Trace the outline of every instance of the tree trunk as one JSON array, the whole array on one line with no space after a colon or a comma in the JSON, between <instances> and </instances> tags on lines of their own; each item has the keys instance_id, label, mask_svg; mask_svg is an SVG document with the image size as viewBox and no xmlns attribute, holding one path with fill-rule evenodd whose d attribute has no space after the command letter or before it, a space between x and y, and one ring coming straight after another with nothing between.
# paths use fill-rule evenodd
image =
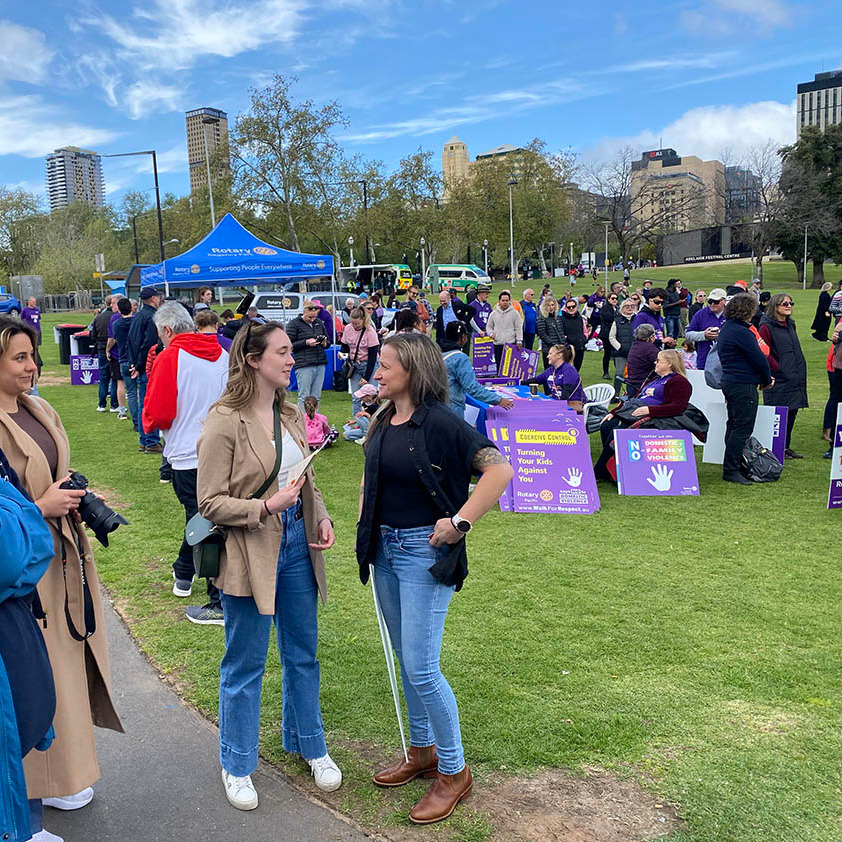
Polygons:
<instances>
[{"instance_id":1,"label":"tree trunk","mask_svg":"<svg viewBox=\"0 0 842 842\"><path fill-rule=\"evenodd\" d=\"M755 257L755 266L756 276L761 282L762 287L763 275L763 258L762 254L757 254Z\"/></svg>"},{"instance_id":2,"label":"tree trunk","mask_svg":"<svg viewBox=\"0 0 842 842\"><path fill-rule=\"evenodd\" d=\"M803 285L804 277L804 265L801 257L797 257L793 261L796 267L798 282Z\"/></svg>"},{"instance_id":3,"label":"tree trunk","mask_svg":"<svg viewBox=\"0 0 842 842\"><path fill-rule=\"evenodd\" d=\"M810 286L811 289L820 289L825 281L823 267L824 261L823 259L813 258L813 274Z\"/></svg>"}]
</instances>

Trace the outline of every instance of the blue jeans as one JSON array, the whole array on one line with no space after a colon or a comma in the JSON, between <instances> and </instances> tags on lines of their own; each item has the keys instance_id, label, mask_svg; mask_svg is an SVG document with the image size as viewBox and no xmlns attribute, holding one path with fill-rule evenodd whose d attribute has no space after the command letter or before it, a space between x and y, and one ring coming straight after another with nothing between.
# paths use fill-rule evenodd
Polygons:
<instances>
[{"instance_id":1,"label":"blue jeans","mask_svg":"<svg viewBox=\"0 0 842 842\"><path fill-rule=\"evenodd\" d=\"M312 396L319 400L321 395L326 366L324 365L306 366L295 370L298 388L297 397L298 408L303 411L304 399L308 396Z\"/></svg>"},{"instance_id":2,"label":"blue jeans","mask_svg":"<svg viewBox=\"0 0 842 842\"><path fill-rule=\"evenodd\" d=\"M317 589L302 519L294 519L302 507L300 503L282 513L283 535L278 561L274 617L259 614L254 598L222 595L226 649L221 663L219 704L220 760L223 769L235 776L251 775L258 761L261 691L271 625L274 620L282 669L282 734L284 750L311 760L327 753L319 700L320 667L317 658Z\"/></svg>"},{"instance_id":3,"label":"blue jeans","mask_svg":"<svg viewBox=\"0 0 842 842\"><path fill-rule=\"evenodd\" d=\"M343 426L343 437L348 441L356 441L364 438L368 430L371 420L367 415L360 418L355 418L353 424L347 424Z\"/></svg>"},{"instance_id":4,"label":"blue jeans","mask_svg":"<svg viewBox=\"0 0 842 842\"><path fill-rule=\"evenodd\" d=\"M137 381L131 377L129 364L121 361L120 366L122 376L125 384L128 409L130 415L133 422L133 427L135 432L139 432L138 397Z\"/></svg>"},{"instance_id":5,"label":"blue jeans","mask_svg":"<svg viewBox=\"0 0 842 842\"><path fill-rule=\"evenodd\" d=\"M401 669L401 678L409 717L410 743L418 747L437 745L438 769L442 774L456 775L465 765L460 731L458 709L454 694L441 672L439 660L446 613L455 588L438 583L427 569L436 562L436 549L428 543L433 526L397 530L381 525L381 535L374 562L376 588L381 607Z\"/></svg>"},{"instance_id":6,"label":"blue jeans","mask_svg":"<svg viewBox=\"0 0 842 842\"><path fill-rule=\"evenodd\" d=\"M142 373L136 378L138 398L137 399L137 410L138 414L137 419L140 432L140 445L147 447L153 446L160 443L159 430L144 431L142 420L143 407L148 381L148 374Z\"/></svg>"},{"instance_id":7,"label":"blue jeans","mask_svg":"<svg viewBox=\"0 0 842 842\"><path fill-rule=\"evenodd\" d=\"M99 378L99 391L98 398L100 407L105 407L107 398L110 394L111 407L115 409L118 407L117 390L117 381L111 378L109 362L107 355L103 353L98 354Z\"/></svg>"},{"instance_id":8,"label":"blue jeans","mask_svg":"<svg viewBox=\"0 0 842 842\"><path fill-rule=\"evenodd\" d=\"M675 339L679 338L681 330L680 316L665 316L665 331L666 335Z\"/></svg>"}]
</instances>

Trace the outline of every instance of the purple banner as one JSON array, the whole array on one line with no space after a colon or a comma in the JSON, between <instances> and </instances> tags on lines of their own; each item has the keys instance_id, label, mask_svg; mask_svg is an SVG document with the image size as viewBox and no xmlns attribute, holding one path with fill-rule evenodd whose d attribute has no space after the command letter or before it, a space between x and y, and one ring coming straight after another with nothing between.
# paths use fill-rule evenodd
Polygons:
<instances>
[{"instance_id":1,"label":"purple banner","mask_svg":"<svg viewBox=\"0 0 842 842\"><path fill-rule=\"evenodd\" d=\"M472 351L472 366L477 377L484 376L488 376L493 377L497 375L497 366L494 354L494 346L491 337L482 337L476 336L473 338Z\"/></svg>"},{"instance_id":2,"label":"purple banner","mask_svg":"<svg viewBox=\"0 0 842 842\"><path fill-rule=\"evenodd\" d=\"M772 452L781 463L784 464L785 454L786 431L788 419L788 407L782 406L774 406L775 416L772 435L772 444L771 448Z\"/></svg>"},{"instance_id":3,"label":"purple banner","mask_svg":"<svg viewBox=\"0 0 842 842\"><path fill-rule=\"evenodd\" d=\"M516 345L506 344L504 346L498 375L502 377L513 378L521 381L535 376L540 358L539 351L532 351L522 347L518 348Z\"/></svg>"},{"instance_id":4,"label":"purple banner","mask_svg":"<svg viewBox=\"0 0 842 842\"><path fill-rule=\"evenodd\" d=\"M842 402L837 407L836 422L833 443L833 450L831 462L830 485L828 501L828 509L842 508Z\"/></svg>"},{"instance_id":5,"label":"purple banner","mask_svg":"<svg viewBox=\"0 0 842 842\"><path fill-rule=\"evenodd\" d=\"M630 496L699 496L699 486L691 432L683 430L645 430L615 429L614 434L618 488L619 494Z\"/></svg>"},{"instance_id":6,"label":"purple banner","mask_svg":"<svg viewBox=\"0 0 842 842\"><path fill-rule=\"evenodd\" d=\"M498 449L511 464L511 452L509 436L509 429L506 421L501 417L493 419L489 417L486 421L486 435L496 444ZM510 482L499 498L499 506L501 512L513 510L512 500L513 496L512 483ZM488 407L493 410L496 407Z\"/></svg>"},{"instance_id":7,"label":"purple banner","mask_svg":"<svg viewBox=\"0 0 842 842\"><path fill-rule=\"evenodd\" d=\"M71 385L90 385L99 383L99 366L97 357L92 358L88 355L70 355L70 369Z\"/></svg>"},{"instance_id":8,"label":"purple banner","mask_svg":"<svg viewBox=\"0 0 842 842\"><path fill-rule=\"evenodd\" d=\"M554 419L522 418L517 417L509 421L509 436L510 460L515 473L512 483L513 507L516 512L592 514L600 507L591 458L589 443L582 418L574 413L563 413Z\"/></svg>"}]
</instances>

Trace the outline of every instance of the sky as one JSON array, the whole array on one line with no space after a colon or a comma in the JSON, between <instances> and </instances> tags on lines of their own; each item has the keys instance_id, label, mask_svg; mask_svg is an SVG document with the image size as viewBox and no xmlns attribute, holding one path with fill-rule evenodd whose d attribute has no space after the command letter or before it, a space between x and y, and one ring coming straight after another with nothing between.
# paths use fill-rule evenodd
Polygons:
<instances>
[{"instance_id":1,"label":"sky","mask_svg":"<svg viewBox=\"0 0 842 842\"><path fill-rule=\"evenodd\" d=\"M663 145L686 155L741 161L747 149L770 140L781 145L795 141L795 85L842 66L842 17L821 0L652 0L645 4L600 0L573 4L547 0L79 0L0 0L0 184L28 189L45 199L44 156L60 146L75 145L105 153L156 149L162 189L182 196L189 191L184 111L206 105L227 111L231 121L249 109L249 89L265 87L274 73L298 77L295 94L319 104L335 98L349 121L338 135L347 151L383 161L389 169L420 147L432 151L439 167L442 145L456 133L468 146L470 157L503 143L524 145L537 135L551 151L573 150L584 163L609 158L626 144L642 152ZM103 161L108 200L118 202L125 191L151 189L151 164L147 156Z\"/></svg>"}]
</instances>

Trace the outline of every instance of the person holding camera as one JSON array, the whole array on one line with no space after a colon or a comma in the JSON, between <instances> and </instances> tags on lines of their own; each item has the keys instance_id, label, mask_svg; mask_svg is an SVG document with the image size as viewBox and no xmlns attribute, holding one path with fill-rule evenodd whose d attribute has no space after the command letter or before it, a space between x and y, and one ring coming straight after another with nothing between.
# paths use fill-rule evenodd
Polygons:
<instances>
[{"instance_id":1,"label":"person holding camera","mask_svg":"<svg viewBox=\"0 0 842 842\"><path fill-rule=\"evenodd\" d=\"M93 796L92 785L99 777L93 725L124 731L110 696L110 670L100 584L88 538L78 516L80 502L87 492L82 488L61 487L70 480L68 439L58 414L45 400L27 395L36 373L35 352L37 337L28 325L10 316L0 314L0 446L24 488L43 515L52 535L54 556L37 589L40 602L50 620L42 630L53 670L56 689L55 740L48 751L31 753L24 759L28 796L60 809L71 810L85 806Z\"/></svg>"},{"instance_id":2,"label":"person holding camera","mask_svg":"<svg viewBox=\"0 0 842 842\"><path fill-rule=\"evenodd\" d=\"M298 388L298 407L303 412L305 397L312 396L320 400L327 362L325 350L329 345L329 341L324 324L318 317L320 306L313 301L305 300L302 314L290 322L287 326L286 331L292 345L292 349L295 360L294 367Z\"/></svg>"},{"instance_id":3,"label":"person holding camera","mask_svg":"<svg viewBox=\"0 0 842 842\"><path fill-rule=\"evenodd\" d=\"M315 482L312 466L296 481L288 482L290 469L310 453L303 414L284 399L294 361L289 337L277 322L253 324L239 331L230 350L229 375L225 391L208 412L198 443L197 500L202 516L227 530L215 583L222 592L226 646L220 669L219 714L220 761L226 796L231 806L244 811L258 807L258 795L250 777L258 763L262 679L265 669L270 628L274 622L283 675L282 739L284 751L299 754L308 763L318 788L330 792L341 786L342 774L327 752L319 699L320 669L317 654L317 602L327 592L323 551L334 546L334 527Z\"/></svg>"}]
</instances>

